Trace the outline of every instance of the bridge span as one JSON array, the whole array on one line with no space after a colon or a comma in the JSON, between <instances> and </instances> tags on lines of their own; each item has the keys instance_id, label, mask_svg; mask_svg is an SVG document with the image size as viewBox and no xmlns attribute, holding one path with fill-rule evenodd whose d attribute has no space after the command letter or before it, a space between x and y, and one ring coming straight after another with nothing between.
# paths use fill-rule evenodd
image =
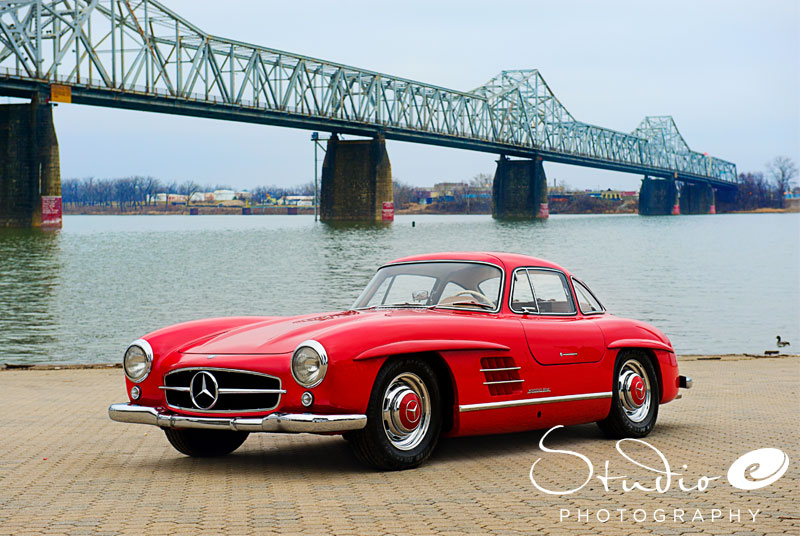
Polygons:
<instances>
[{"instance_id":1,"label":"bridge span","mask_svg":"<svg viewBox=\"0 0 800 536\"><path fill-rule=\"evenodd\" d=\"M684 205L698 212L713 211L715 191L728 192L737 188L736 164L691 150L670 116L646 117L632 133L620 132L576 120L555 96L537 69L504 71L474 90L460 91L210 35L156 0L0 0L0 95L31 97L35 109L58 101L307 129L371 137L373 142L340 141L334 136L323 165L322 219L380 219L381 203L391 201L391 171L383 140L390 139L500 154L494 187L494 216L499 217L547 217L546 182L542 162L548 161L644 175L642 213L669 213ZM9 178L23 173L41 180L42 154L48 155L44 168L57 171L51 151L30 151L0 160L0 193L37 207L38 197L11 189L28 182ZM26 144L55 143L55 136L41 134L52 130L52 117L47 113L17 110L0 113L0 120L16 127L4 129ZM58 179L46 180L55 194ZM361 198L360 205L340 201ZM678 184L685 200L678 201Z\"/></svg>"}]
</instances>

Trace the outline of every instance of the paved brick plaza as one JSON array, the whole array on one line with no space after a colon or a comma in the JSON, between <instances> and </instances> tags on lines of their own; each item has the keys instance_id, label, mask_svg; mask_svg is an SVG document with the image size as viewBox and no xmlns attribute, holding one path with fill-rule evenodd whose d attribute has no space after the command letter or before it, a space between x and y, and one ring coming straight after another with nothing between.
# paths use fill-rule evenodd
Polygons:
<instances>
[{"instance_id":1,"label":"paved brick plaza","mask_svg":"<svg viewBox=\"0 0 800 536\"><path fill-rule=\"evenodd\" d=\"M577 488L587 479L589 467L575 455L542 452L537 445L544 432L444 440L431 460L419 469L397 473L377 473L358 466L343 438L254 434L235 454L219 459L189 459L174 451L158 428L110 422L105 411L110 403L124 401L122 370L0 371L0 534L241 534L245 533L428 534L492 533L497 534L800 534L800 429L797 418L800 407L800 358L752 359L726 357L721 360L683 360L680 371L694 378L696 387L679 400L662 407L657 428L646 441L661 452L675 472L682 472L686 488L695 486L701 477L713 477L706 491L681 491L675 479L667 493L623 492L621 480L609 480L609 492L596 477L579 491L562 497L537 491L529 478L530 465L540 456L534 480L547 490ZM601 439L594 424L553 431L544 445L588 456L596 473L605 475L604 462L609 461L608 476L621 476L653 488L656 474L634 466L615 451L615 442ZM732 487L725 478L729 467L742 454L765 447L779 448L790 457L789 471L775 483L759 490L743 491ZM656 469L663 466L654 450L629 444L624 450L633 458ZM753 523L750 511L759 511Z\"/></svg>"}]
</instances>

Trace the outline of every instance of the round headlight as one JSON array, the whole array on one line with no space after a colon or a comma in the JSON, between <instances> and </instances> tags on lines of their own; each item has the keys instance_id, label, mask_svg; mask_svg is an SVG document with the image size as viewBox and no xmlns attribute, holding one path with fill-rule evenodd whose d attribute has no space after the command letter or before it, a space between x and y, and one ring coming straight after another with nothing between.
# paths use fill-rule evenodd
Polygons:
<instances>
[{"instance_id":1,"label":"round headlight","mask_svg":"<svg viewBox=\"0 0 800 536\"><path fill-rule=\"evenodd\" d=\"M312 340L303 342L299 345L293 354L291 368L294 379L302 386L308 388L314 387L320 384L324 378L327 370L328 360L327 354L321 344Z\"/></svg>"},{"instance_id":2,"label":"round headlight","mask_svg":"<svg viewBox=\"0 0 800 536\"><path fill-rule=\"evenodd\" d=\"M147 341L140 339L131 344L125 352L123 363L123 367L127 378L133 382L138 383L144 380L150 372L153 358L153 354L152 349Z\"/></svg>"}]
</instances>

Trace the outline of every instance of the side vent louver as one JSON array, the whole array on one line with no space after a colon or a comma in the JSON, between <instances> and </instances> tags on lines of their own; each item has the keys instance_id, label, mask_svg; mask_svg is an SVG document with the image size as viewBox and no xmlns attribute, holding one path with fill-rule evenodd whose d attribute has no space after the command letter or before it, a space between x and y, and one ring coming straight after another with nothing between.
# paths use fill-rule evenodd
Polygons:
<instances>
[{"instance_id":1,"label":"side vent louver","mask_svg":"<svg viewBox=\"0 0 800 536\"><path fill-rule=\"evenodd\" d=\"M498 396L518 393L522 391L522 385L523 381L520 377L519 372L520 368L511 357L489 357L481 359L481 371L485 377L484 385L488 386L490 394L494 396Z\"/></svg>"}]
</instances>

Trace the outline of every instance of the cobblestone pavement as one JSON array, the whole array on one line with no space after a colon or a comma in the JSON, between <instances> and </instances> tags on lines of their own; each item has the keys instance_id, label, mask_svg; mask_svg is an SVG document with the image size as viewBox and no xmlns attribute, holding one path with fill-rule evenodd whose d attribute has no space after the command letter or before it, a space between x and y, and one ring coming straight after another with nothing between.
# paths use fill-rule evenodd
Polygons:
<instances>
[{"instance_id":1,"label":"cobblestone pavement","mask_svg":"<svg viewBox=\"0 0 800 536\"><path fill-rule=\"evenodd\" d=\"M110 422L105 411L110 403L125 400L121 370L0 371L0 534L269 534L273 533L342 534L693 534L800 534L800 428L796 417L800 408L800 358L760 359L725 357L720 360L689 359L681 362L681 372L695 378L695 387L680 400L661 407L658 425L646 441L662 453L674 471L683 473L685 487L695 486L702 476L715 477L704 491L681 491L674 477L667 492L622 491L622 480L609 480L609 491L594 477L580 490L562 497L537 491L529 477L530 465L541 456L533 478L545 489L578 488L588 477L589 465L572 454L545 453L537 447L543 431L507 435L443 440L430 462L415 470L383 474L360 467L340 437L253 434L235 454L219 459L190 459L174 451L158 428ZM545 446L577 452L589 458L596 474L605 475L605 460L609 462L608 476L627 475L627 479L652 488L657 474L634 465L615 451L615 442L601 439L594 424L556 430L545 439ZM775 483L759 490L743 491L730 486L726 478L729 466L744 453L766 447L779 448L790 457L789 471ZM629 443L624 449L629 456L656 469L665 466L653 449Z\"/></svg>"}]
</instances>

